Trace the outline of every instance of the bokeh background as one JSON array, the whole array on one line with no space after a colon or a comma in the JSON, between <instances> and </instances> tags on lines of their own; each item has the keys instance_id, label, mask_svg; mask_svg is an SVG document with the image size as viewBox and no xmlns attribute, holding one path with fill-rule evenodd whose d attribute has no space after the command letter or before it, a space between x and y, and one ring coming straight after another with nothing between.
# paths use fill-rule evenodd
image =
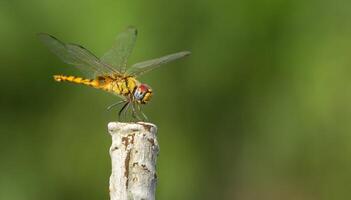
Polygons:
<instances>
[{"instance_id":1,"label":"bokeh background","mask_svg":"<svg viewBox=\"0 0 351 200\"><path fill-rule=\"evenodd\" d=\"M337 200L349 199L351 195L351 23L351 0L256 0L214 1L186 0L168 1L160 0L140 1L78 0L74 1L40 0L23 1L17 0L0 0L0 103L0 200L39 200L108 199L108 180L110 173L110 161L108 150L111 142L107 130L107 122L118 120L116 112L105 111L107 106L117 101L115 96L83 86L56 83L52 79L53 74L81 75L80 71L63 63L46 49L36 37L36 32L48 32L65 41L81 44L100 57L110 46L116 34L132 24L139 29L138 40L130 64L182 50L190 50L193 54L189 57L170 64L142 77L141 80L152 86L156 94L145 110L151 121L157 125L161 150L158 161L158 176L157 199L177 200L210 199L234 199L247 200L262 199Z\"/></svg>"}]
</instances>

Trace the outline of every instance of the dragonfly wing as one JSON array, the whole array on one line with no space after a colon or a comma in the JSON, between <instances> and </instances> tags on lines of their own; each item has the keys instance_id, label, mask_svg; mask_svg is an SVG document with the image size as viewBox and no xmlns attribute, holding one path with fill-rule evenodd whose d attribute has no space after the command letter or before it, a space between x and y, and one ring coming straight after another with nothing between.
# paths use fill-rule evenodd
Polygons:
<instances>
[{"instance_id":1,"label":"dragonfly wing","mask_svg":"<svg viewBox=\"0 0 351 200\"><path fill-rule=\"evenodd\" d=\"M137 63L131 66L130 71L129 69L128 74L135 76L139 76L160 66L163 64L182 58L191 54L191 52L187 51L182 51L184 52L180 52L168 55L158 58L150 60L145 61L143 62Z\"/></svg>"},{"instance_id":2,"label":"dragonfly wing","mask_svg":"<svg viewBox=\"0 0 351 200\"><path fill-rule=\"evenodd\" d=\"M101 57L101 61L110 65L117 69L121 72L124 73L126 70L127 65L127 61L132 52L133 48L134 48L137 36L137 29L133 27L128 27L125 31L117 35L113 47L109 50Z\"/></svg>"},{"instance_id":3,"label":"dragonfly wing","mask_svg":"<svg viewBox=\"0 0 351 200\"><path fill-rule=\"evenodd\" d=\"M63 61L68 64L75 66L84 70L89 69L94 72L98 74L117 73L113 70L114 69L103 63L92 53L90 51L79 45L73 44L66 44L62 42L53 36L45 33L41 33L37 35L43 43L57 56Z\"/></svg>"}]
</instances>

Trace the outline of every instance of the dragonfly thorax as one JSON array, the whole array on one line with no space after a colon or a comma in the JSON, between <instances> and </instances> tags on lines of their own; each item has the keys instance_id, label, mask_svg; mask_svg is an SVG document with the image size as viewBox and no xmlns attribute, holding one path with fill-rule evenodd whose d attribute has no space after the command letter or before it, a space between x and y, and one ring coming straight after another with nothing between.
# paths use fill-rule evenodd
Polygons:
<instances>
[{"instance_id":1,"label":"dragonfly thorax","mask_svg":"<svg viewBox=\"0 0 351 200\"><path fill-rule=\"evenodd\" d=\"M150 101L152 94L152 90L148 85L144 84L139 84L141 85L138 85L134 92L134 97L137 102L142 104L146 104L149 100Z\"/></svg>"}]
</instances>

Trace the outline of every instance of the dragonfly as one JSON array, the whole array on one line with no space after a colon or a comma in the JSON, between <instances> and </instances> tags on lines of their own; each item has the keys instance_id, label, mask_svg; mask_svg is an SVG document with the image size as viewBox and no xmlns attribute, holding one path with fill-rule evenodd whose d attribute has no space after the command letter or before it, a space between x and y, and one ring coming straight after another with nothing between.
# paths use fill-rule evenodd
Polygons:
<instances>
[{"instance_id":1,"label":"dragonfly","mask_svg":"<svg viewBox=\"0 0 351 200\"><path fill-rule=\"evenodd\" d=\"M190 51L183 51L171 54L161 57L141 62L128 66L127 62L132 52L135 45L138 32L135 27L129 27L119 34L118 34L111 48L99 58L90 51L80 45L69 43L65 43L50 34L44 33L38 33L39 38L49 50L62 60L66 64L74 66L83 70L87 70L93 74L93 78L84 78L79 76L65 75L53 75L54 80L58 82L67 82L89 86L93 88L102 90L118 96L122 99L106 108L109 110L115 106L122 105L118 113L120 119L124 111L124 117L131 106L131 113L134 119L141 119L140 114L147 120L147 116L142 112L141 105L147 104L151 99L153 92L150 86L137 80L139 76L144 74L168 63L190 55Z\"/></svg>"}]
</instances>

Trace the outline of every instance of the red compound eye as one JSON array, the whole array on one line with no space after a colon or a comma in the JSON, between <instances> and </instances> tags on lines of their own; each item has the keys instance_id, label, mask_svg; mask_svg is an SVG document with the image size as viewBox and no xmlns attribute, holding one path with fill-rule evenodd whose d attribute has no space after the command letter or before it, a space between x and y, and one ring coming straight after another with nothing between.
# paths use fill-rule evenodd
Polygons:
<instances>
[{"instance_id":1,"label":"red compound eye","mask_svg":"<svg viewBox=\"0 0 351 200\"><path fill-rule=\"evenodd\" d=\"M146 84L142 84L139 86L139 90L144 93L145 91L146 93L149 89L149 88Z\"/></svg>"}]
</instances>

